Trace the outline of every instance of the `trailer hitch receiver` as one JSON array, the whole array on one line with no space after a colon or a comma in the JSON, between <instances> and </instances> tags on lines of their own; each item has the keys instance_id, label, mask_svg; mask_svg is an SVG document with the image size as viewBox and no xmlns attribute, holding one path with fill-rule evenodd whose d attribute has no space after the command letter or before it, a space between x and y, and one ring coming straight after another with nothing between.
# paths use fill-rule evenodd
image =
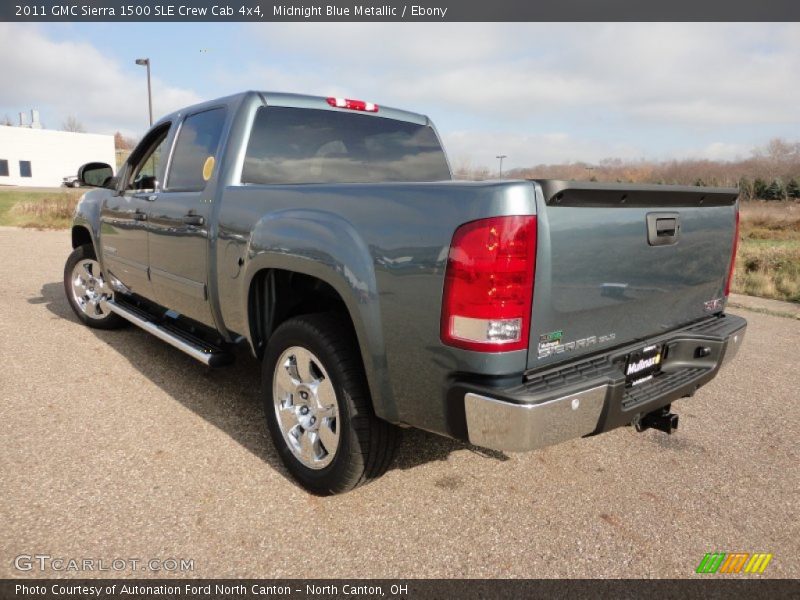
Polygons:
<instances>
[{"instance_id":1,"label":"trailer hitch receiver","mask_svg":"<svg viewBox=\"0 0 800 600\"><path fill-rule=\"evenodd\" d=\"M637 432L642 432L648 429L655 429L670 434L678 428L678 415L670 412L670 405L666 406L651 412L637 417L633 422Z\"/></svg>"}]
</instances>

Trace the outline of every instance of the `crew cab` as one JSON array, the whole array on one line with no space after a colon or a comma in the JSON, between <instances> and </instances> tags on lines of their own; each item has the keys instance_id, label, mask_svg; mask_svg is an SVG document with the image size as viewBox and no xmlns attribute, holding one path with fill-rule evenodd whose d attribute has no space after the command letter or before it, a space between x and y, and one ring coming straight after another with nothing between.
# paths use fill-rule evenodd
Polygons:
<instances>
[{"instance_id":1,"label":"crew cab","mask_svg":"<svg viewBox=\"0 0 800 600\"><path fill-rule=\"evenodd\" d=\"M708 383L741 347L747 322L725 312L738 236L738 201L736 189L542 180L454 181L436 129L426 116L356 100L251 91L192 106L164 117L147 133L115 177L109 164L91 163L80 168L80 183L91 187L77 207L64 279L66 295L79 320L91 327L111 329L131 322L210 367L227 365L244 348L260 360L265 419L279 456L300 484L317 494L341 493L383 473L389 467L401 427L415 427L501 451L526 451L628 425L671 432L678 426L670 405Z\"/></svg>"}]
</instances>

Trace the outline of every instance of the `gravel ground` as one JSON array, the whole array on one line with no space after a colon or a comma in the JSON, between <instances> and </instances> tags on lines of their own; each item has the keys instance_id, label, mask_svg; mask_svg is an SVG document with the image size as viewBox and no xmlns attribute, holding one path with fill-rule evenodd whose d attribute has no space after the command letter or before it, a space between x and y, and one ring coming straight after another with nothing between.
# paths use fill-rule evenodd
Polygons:
<instances>
[{"instance_id":1,"label":"gravel ground","mask_svg":"<svg viewBox=\"0 0 800 600\"><path fill-rule=\"evenodd\" d=\"M289 480L266 436L258 399L258 365L246 356L233 367L212 371L136 328L102 333L81 326L71 313L62 288L62 265L70 249L68 233L0 229L0 363L0 435L3 441L0 456L0 577L41 576L41 572L20 573L12 564L20 553L68 558L194 559L194 577L690 577L706 551L772 552L775 556L763 577L800 577L798 520L800 400L797 351L800 321L743 311L751 326L743 348L733 364L694 397L675 404L682 423L672 437L653 431L637 434L628 428L526 454L494 454L418 431L408 431L393 467L381 480L334 499L309 496ZM136 570L136 576L166 575ZM75 574L49 571L48 576Z\"/></svg>"}]
</instances>

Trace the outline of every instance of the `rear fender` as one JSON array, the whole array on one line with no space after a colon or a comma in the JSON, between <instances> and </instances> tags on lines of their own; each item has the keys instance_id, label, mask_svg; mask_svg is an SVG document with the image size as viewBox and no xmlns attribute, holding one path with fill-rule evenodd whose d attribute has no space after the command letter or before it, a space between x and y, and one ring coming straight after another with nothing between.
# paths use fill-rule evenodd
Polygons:
<instances>
[{"instance_id":1,"label":"rear fender","mask_svg":"<svg viewBox=\"0 0 800 600\"><path fill-rule=\"evenodd\" d=\"M263 269L281 269L314 277L328 284L339 294L347 309L355 330L376 414L390 421L396 421L397 411L389 386L378 296L372 257L369 249L350 223L341 217L325 211L300 209L290 209L265 215L254 227L245 256L245 289L248 290L256 274ZM248 298L245 294L243 310L250 320Z\"/></svg>"}]
</instances>

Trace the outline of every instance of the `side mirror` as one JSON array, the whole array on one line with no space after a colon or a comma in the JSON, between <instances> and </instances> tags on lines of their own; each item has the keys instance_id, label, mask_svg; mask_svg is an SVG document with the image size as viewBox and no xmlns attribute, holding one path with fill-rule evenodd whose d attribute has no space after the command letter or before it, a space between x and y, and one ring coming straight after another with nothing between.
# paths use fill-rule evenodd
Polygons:
<instances>
[{"instance_id":1,"label":"side mirror","mask_svg":"<svg viewBox=\"0 0 800 600\"><path fill-rule=\"evenodd\" d=\"M93 187L108 187L113 177L113 170L111 166L105 163L97 162L91 162L81 166L78 172L78 178L82 185Z\"/></svg>"}]
</instances>

